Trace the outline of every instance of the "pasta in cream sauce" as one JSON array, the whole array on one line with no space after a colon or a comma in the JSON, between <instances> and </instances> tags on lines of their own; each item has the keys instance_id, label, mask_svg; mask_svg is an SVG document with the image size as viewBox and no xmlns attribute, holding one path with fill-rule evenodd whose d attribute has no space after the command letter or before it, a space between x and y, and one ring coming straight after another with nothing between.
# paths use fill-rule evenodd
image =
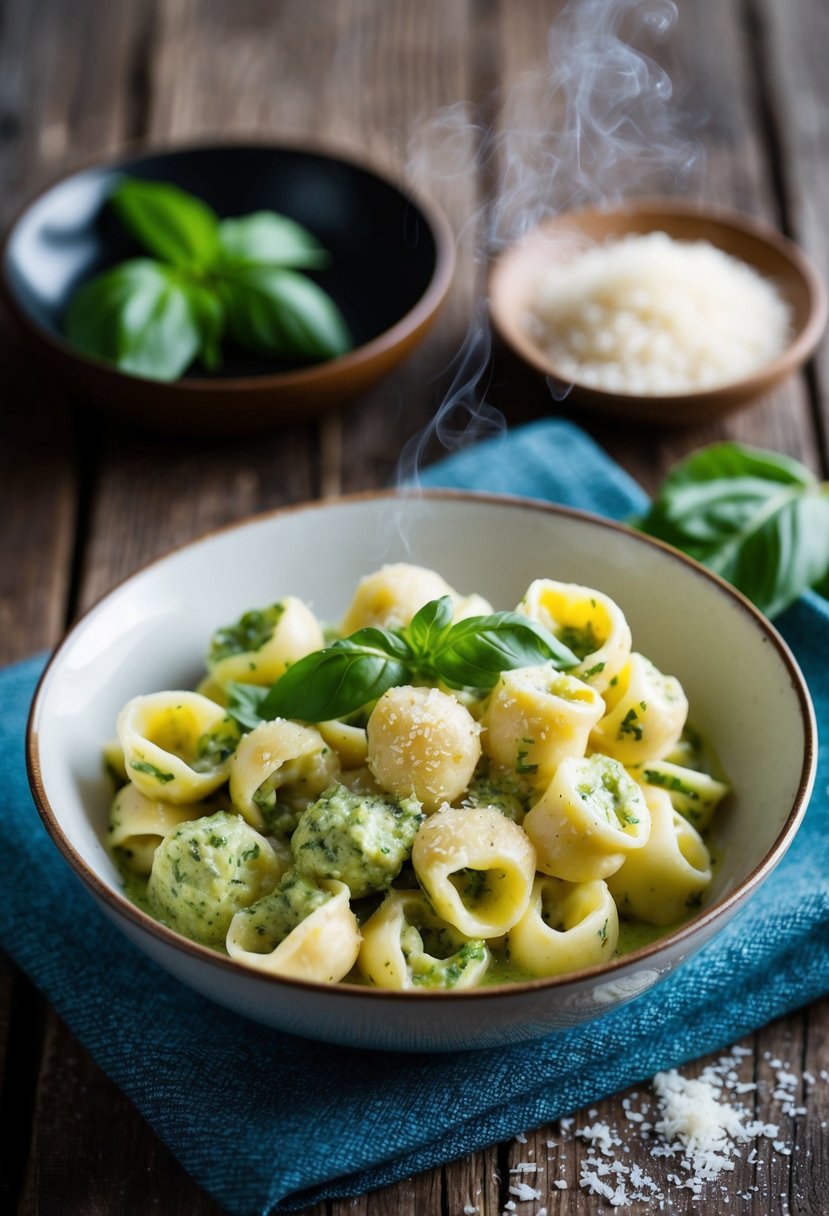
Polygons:
<instances>
[{"instance_id":1,"label":"pasta in cream sauce","mask_svg":"<svg viewBox=\"0 0 829 1216\"><path fill-rule=\"evenodd\" d=\"M687 722L688 702L680 682L636 650L622 608L599 590L544 578L533 581L512 612L498 614L481 595L457 593L437 572L399 562L363 577L337 629L325 628L308 605L291 595L218 628L207 646L205 676L197 690L166 690L133 696L117 718L117 741L104 744L106 766L118 787L112 804L107 841L129 888L156 919L192 940L227 954L243 966L274 975L416 992L448 990L567 974L607 962L637 938L662 934L692 916L705 897L714 865L706 835L729 788ZM300 688L299 712L282 715L269 711L291 683Z\"/></svg>"}]
</instances>

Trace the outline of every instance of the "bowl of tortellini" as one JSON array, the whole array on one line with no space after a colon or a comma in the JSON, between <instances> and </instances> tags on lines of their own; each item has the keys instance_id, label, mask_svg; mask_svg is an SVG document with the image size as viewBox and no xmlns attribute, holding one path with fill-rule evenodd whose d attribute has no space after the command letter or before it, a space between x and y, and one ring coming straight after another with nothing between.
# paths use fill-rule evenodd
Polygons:
<instances>
[{"instance_id":1,"label":"bowl of tortellini","mask_svg":"<svg viewBox=\"0 0 829 1216\"><path fill-rule=\"evenodd\" d=\"M284 1032L366 1048L434 1051L493 1046L531 1039L594 1019L651 988L720 930L781 859L800 824L814 778L816 730L808 692L793 657L771 624L721 579L653 539L585 513L516 499L438 491L414 494L367 494L277 511L209 535L143 568L101 601L71 631L46 668L32 710L28 740L32 792L51 838L109 918L156 963L214 1001Z\"/></svg>"}]
</instances>

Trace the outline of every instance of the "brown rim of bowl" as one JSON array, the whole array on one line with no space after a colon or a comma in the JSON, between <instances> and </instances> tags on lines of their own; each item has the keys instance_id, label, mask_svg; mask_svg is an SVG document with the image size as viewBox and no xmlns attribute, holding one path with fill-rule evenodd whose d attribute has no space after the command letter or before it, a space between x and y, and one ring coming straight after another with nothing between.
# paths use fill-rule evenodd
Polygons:
<instances>
[{"instance_id":1,"label":"brown rim of bowl","mask_svg":"<svg viewBox=\"0 0 829 1216\"><path fill-rule=\"evenodd\" d=\"M104 904L165 944L230 973L241 974L264 983L318 993L335 991L345 996L379 1000L494 1000L545 988L556 989L602 977L609 977L633 964L644 963L668 945L683 942L736 906L770 874L788 849L804 815L815 777L817 727L805 680L787 644L774 627L739 591L691 558L656 539L613 521L583 510L515 496L438 489L405 493L370 491L276 508L211 530L149 562L119 582L75 623L55 650L38 682L27 723L26 759L29 782L40 818L67 863ZM405 497L442 501L476 501L524 511L530 509L580 520L632 536L640 543L655 547L706 579L744 611L776 647L797 693L806 745L798 788L790 811L769 852L739 884L737 888L678 929L649 944L602 964L557 976L456 991L394 991L341 982L329 984L284 977L250 969L165 927L102 881L74 849L48 799L41 777L36 722L52 669L77 632L96 613L129 581L178 553L215 536L279 516L361 502Z\"/></svg>"},{"instance_id":2,"label":"brown rim of bowl","mask_svg":"<svg viewBox=\"0 0 829 1216\"><path fill-rule=\"evenodd\" d=\"M564 212L543 221L503 251L496 259L489 274L488 291L493 321L504 339L523 359L541 373L565 385L594 394L598 398L629 400L695 399L701 402L712 401L725 392L738 388L747 395L760 394L768 383L778 379L811 356L825 329L829 312L829 297L823 281L811 260L801 247L767 222L729 207L667 196L641 196L612 207L595 206ZM750 237L769 246L792 266L805 284L810 302L809 315L802 329L776 358L747 376L702 389L690 388L671 393L642 394L593 386L561 375L539 347L521 330L514 318L505 317L497 303L499 292L498 282L513 253L548 228L565 230L568 219L574 221L574 232L578 233L580 220L596 216L642 216L650 213L669 217L698 218Z\"/></svg>"},{"instance_id":3,"label":"brown rim of bowl","mask_svg":"<svg viewBox=\"0 0 829 1216\"><path fill-rule=\"evenodd\" d=\"M128 375L111 363L88 356L31 317L20 305L6 277L7 249L17 227L25 214L53 189L77 175L98 168L116 169L118 165L141 156L159 156L217 149L247 148L263 150L304 152L346 164L372 175L395 190L421 212L435 240L435 268L425 291L409 311L392 326L367 342L341 356L293 371L225 378L195 377L163 383L164 387L189 392L220 392L277 386L288 390L302 388L324 374L345 372L395 347L401 339L421 326L437 309L449 291L455 269L455 237L447 218L437 205L358 154L335 149L324 142L285 138L278 141L229 136L216 140L209 139L166 144L137 144L125 147L112 156L87 161L52 180L18 209L0 245L0 296L19 325L52 348L58 355L71 358L92 369L118 377ZM152 387L160 382L145 377L129 375L130 379Z\"/></svg>"}]
</instances>

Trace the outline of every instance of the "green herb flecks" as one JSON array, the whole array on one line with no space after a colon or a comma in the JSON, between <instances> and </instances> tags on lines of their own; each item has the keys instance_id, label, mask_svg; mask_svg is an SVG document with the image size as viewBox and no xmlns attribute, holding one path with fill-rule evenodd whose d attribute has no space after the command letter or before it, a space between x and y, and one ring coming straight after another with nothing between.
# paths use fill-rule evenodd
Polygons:
<instances>
[{"instance_id":1,"label":"green herb flecks","mask_svg":"<svg viewBox=\"0 0 829 1216\"><path fill-rule=\"evenodd\" d=\"M281 602L262 609L253 609L245 612L237 622L217 630L211 639L208 655L208 664L213 667L227 657L258 651L270 641L284 612L284 606Z\"/></svg>"},{"instance_id":2,"label":"green herb flecks","mask_svg":"<svg viewBox=\"0 0 829 1216\"><path fill-rule=\"evenodd\" d=\"M169 772L165 772L149 762L137 760L130 762L130 768L136 771L153 777L161 783L164 784L174 780L174 774Z\"/></svg>"},{"instance_id":3,"label":"green herb flecks","mask_svg":"<svg viewBox=\"0 0 829 1216\"><path fill-rule=\"evenodd\" d=\"M621 738L627 735L632 735L637 742L641 741L643 734L643 727L639 720L639 715L636 709L632 707L626 714L619 727L617 737Z\"/></svg>"}]
</instances>

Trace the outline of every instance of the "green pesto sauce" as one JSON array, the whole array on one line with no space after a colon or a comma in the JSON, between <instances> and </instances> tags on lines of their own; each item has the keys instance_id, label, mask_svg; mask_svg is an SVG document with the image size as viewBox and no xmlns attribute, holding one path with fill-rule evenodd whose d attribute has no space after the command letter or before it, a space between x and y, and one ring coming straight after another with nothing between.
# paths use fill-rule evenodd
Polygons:
<instances>
[{"instance_id":1,"label":"green pesto sauce","mask_svg":"<svg viewBox=\"0 0 829 1216\"><path fill-rule=\"evenodd\" d=\"M692 917L668 926L658 926L631 920L620 920L620 931L617 947L611 958L618 958L651 944L670 934ZM480 986L490 986L514 983L524 983L542 978L527 972L509 961L502 952L493 951L492 960Z\"/></svg>"},{"instance_id":2,"label":"green pesto sauce","mask_svg":"<svg viewBox=\"0 0 829 1216\"><path fill-rule=\"evenodd\" d=\"M131 872L124 866L118 866L123 888L123 892L127 899L138 908L154 919L158 919L150 908L147 892L148 884L148 877L137 875Z\"/></svg>"},{"instance_id":3,"label":"green pesto sauce","mask_svg":"<svg viewBox=\"0 0 829 1216\"><path fill-rule=\"evenodd\" d=\"M218 629L211 639L208 657L208 666L212 666L231 656L247 653L255 653L270 641L284 611L284 605L280 602L266 608L247 611L234 623Z\"/></svg>"},{"instance_id":4,"label":"green pesto sauce","mask_svg":"<svg viewBox=\"0 0 829 1216\"><path fill-rule=\"evenodd\" d=\"M618 944L612 957L617 958L646 946L670 934L690 920L690 916L685 920L666 926L658 926L630 920L621 920ZM540 978L529 974L507 960L501 952L493 950L490 965L479 986L492 986L513 983L523 983ZM147 879L120 868L124 894L134 905L155 919L159 919L151 910L147 896ZM452 952L448 943L435 941L435 935L426 935L421 931L422 936L428 936L428 952L438 957ZM365 985L365 981L356 966L343 982ZM219 953L227 954L223 947L211 947Z\"/></svg>"}]
</instances>

